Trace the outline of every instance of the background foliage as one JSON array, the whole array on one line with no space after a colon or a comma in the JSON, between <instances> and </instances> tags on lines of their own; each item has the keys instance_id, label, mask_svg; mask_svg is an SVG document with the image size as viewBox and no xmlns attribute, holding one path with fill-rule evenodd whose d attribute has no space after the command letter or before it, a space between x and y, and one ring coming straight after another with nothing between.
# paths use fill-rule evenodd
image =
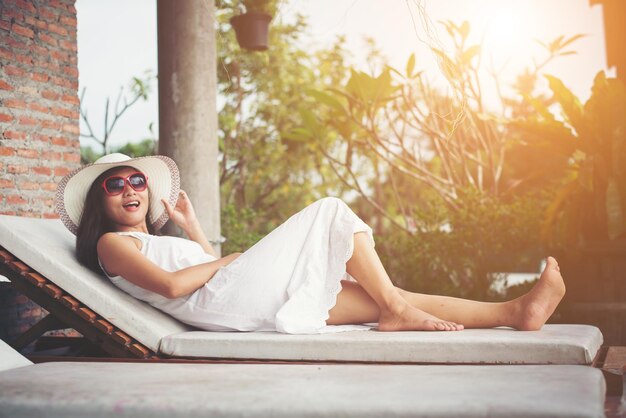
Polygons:
<instances>
[{"instance_id":1,"label":"background foliage","mask_svg":"<svg viewBox=\"0 0 626 418\"><path fill-rule=\"evenodd\" d=\"M218 0L217 13L220 177L223 245L223 254L247 249L298 210L326 195L342 197L375 231L376 247L393 281L410 290L492 300L504 297L493 292L493 285L506 271L538 271L539 261L559 242L553 233L576 213L578 225L568 227L578 232L584 222L576 208L577 199L588 199L589 183L601 192L591 200L610 221L623 226L625 199L624 86L599 74L590 100L583 106L556 77L543 74L552 59L575 53L570 47L582 36L560 37L544 44L544 56L516 78L510 95L496 72L492 77L500 95L497 109L487 103L481 65L481 46L469 44L469 23L443 22L453 47L450 52L434 48L449 88L435 87L411 55L403 69L391 68L372 40L367 41L370 73L354 69L343 38L327 49L311 51L300 46L308 25L301 15L291 22L272 21L269 51L260 54L239 50L229 18L256 3ZM158 149L153 138L118 150L133 156L152 154ZM262 0L260 8L274 12L280 9L280 1ZM85 147L82 151L85 162L97 158L97 153ZM513 288L507 298L526 289L527 285ZM145 82L135 93L149 94ZM538 88L548 79L550 90Z\"/></svg>"}]
</instances>

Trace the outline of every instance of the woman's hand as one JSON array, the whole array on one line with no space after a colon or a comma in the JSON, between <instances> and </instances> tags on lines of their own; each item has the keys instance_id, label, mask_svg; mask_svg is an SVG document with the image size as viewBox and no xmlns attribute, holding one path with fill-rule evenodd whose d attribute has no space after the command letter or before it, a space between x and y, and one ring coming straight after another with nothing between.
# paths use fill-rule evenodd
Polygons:
<instances>
[{"instance_id":1,"label":"woman's hand","mask_svg":"<svg viewBox=\"0 0 626 418\"><path fill-rule=\"evenodd\" d=\"M168 201L161 199L165 207L169 217L177 226L181 228L190 239L200 244L206 253L217 257L217 253L207 239L197 218L191 202L186 193L181 189L175 208L172 208Z\"/></svg>"},{"instance_id":2,"label":"woman's hand","mask_svg":"<svg viewBox=\"0 0 626 418\"><path fill-rule=\"evenodd\" d=\"M186 191L180 190L179 197L175 206L173 209L167 200L163 199L162 200L169 217L175 224L186 232L188 231L197 225L197 218L191 202L185 192Z\"/></svg>"}]
</instances>

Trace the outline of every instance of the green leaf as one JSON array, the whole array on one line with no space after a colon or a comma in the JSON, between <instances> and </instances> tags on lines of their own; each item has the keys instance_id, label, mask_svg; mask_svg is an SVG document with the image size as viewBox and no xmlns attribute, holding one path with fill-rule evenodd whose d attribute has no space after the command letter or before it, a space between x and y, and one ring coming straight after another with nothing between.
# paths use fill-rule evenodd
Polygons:
<instances>
[{"instance_id":1,"label":"green leaf","mask_svg":"<svg viewBox=\"0 0 626 418\"><path fill-rule=\"evenodd\" d=\"M415 65L415 55L413 52L410 56L406 66L406 76L411 79Z\"/></svg>"},{"instance_id":2,"label":"green leaf","mask_svg":"<svg viewBox=\"0 0 626 418\"><path fill-rule=\"evenodd\" d=\"M474 57L475 56L479 54L481 50L481 48L479 45L475 45L470 47L466 50L463 52L462 61L469 65Z\"/></svg>"},{"instance_id":3,"label":"green leaf","mask_svg":"<svg viewBox=\"0 0 626 418\"><path fill-rule=\"evenodd\" d=\"M561 45L561 48L563 48L568 45L569 45L577 40L587 36L587 34L576 34L567 39L564 40Z\"/></svg>"},{"instance_id":4,"label":"green leaf","mask_svg":"<svg viewBox=\"0 0 626 418\"><path fill-rule=\"evenodd\" d=\"M316 132L319 126L319 124L316 117L311 111L307 109L302 108L299 110L303 121L304 126L310 131L312 132Z\"/></svg>"},{"instance_id":5,"label":"green leaf","mask_svg":"<svg viewBox=\"0 0 626 418\"><path fill-rule=\"evenodd\" d=\"M302 128L295 128L290 131L282 134L281 137L284 140L296 142L307 142L311 139L312 135L310 131L306 129Z\"/></svg>"},{"instance_id":6,"label":"green leaf","mask_svg":"<svg viewBox=\"0 0 626 418\"><path fill-rule=\"evenodd\" d=\"M455 62L451 59L442 51L438 49L432 47L432 51L439 57L440 61L440 66L445 75L448 79L453 80L458 79L459 73L458 67Z\"/></svg>"},{"instance_id":7,"label":"green leaf","mask_svg":"<svg viewBox=\"0 0 626 418\"><path fill-rule=\"evenodd\" d=\"M561 80L553 76L545 75L548 80L550 88L554 94L554 99L560 104L566 118L579 133L584 130L583 109L581 102L564 84Z\"/></svg>"},{"instance_id":8,"label":"green leaf","mask_svg":"<svg viewBox=\"0 0 626 418\"><path fill-rule=\"evenodd\" d=\"M463 21L459 29L459 32L462 38L462 39L466 39L469 34L470 30L470 25L468 21Z\"/></svg>"},{"instance_id":9,"label":"green leaf","mask_svg":"<svg viewBox=\"0 0 626 418\"><path fill-rule=\"evenodd\" d=\"M306 91L307 94L317 101L343 113L346 111L344 106L334 97L322 91L313 89L310 89Z\"/></svg>"}]
</instances>

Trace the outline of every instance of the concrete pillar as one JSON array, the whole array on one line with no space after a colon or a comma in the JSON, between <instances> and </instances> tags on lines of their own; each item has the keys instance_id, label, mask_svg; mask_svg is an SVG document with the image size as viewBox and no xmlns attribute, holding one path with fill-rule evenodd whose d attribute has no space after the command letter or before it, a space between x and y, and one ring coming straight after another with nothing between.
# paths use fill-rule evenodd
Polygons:
<instances>
[{"instance_id":1,"label":"concrete pillar","mask_svg":"<svg viewBox=\"0 0 626 418\"><path fill-rule=\"evenodd\" d=\"M215 8L213 0L157 0L158 42L159 116L159 153L173 158L177 163L181 172L181 186L189 195L205 233L210 241L220 238L220 206L216 101L217 87L215 28ZM173 225L167 225L165 232L174 235L182 235ZM219 243L213 246L220 253Z\"/></svg>"}]
</instances>

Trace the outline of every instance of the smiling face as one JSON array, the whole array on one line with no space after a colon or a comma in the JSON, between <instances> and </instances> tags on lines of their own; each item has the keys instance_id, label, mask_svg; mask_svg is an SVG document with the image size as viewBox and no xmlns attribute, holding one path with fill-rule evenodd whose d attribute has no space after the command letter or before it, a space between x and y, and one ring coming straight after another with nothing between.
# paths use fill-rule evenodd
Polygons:
<instances>
[{"instance_id":1,"label":"smiling face","mask_svg":"<svg viewBox=\"0 0 626 418\"><path fill-rule=\"evenodd\" d=\"M131 187L127 179L125 180L122 192L116 195L112 195L104 193L102 198L105 213L112 223L116 231L136 231L148 233L146 218L149 208L149 195L148 188L138 191ZM139 170L129 167L123 167L112 172L109 176L118 176L125 179L132 174Z\"/></svg>"}]
</instances>

